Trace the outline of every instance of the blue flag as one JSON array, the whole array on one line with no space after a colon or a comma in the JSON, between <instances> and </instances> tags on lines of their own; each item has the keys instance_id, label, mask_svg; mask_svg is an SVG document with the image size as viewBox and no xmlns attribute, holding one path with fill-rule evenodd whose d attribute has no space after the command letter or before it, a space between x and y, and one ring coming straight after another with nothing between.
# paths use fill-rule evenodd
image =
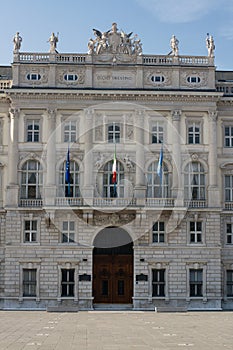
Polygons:
<instances>
[{"instance_id":1,"label":"blue flag","mask_svg":"<svg viewBox=\"0 0 233 350\"><path fill-rule=\"evenodd\" d=\"M163 159L163 144L162 144L160 152L160 153L157 169L157 173L160 178L160 183L162 183L162 175L163 167L162 169Z\"/></svg>"},{"instance_id":2,"label":"blue flag","mask_svg":"<svg viewBox=\"0 0 233 350\"><path fill-rule=\"evenodd\" d=\"M70 162L69 147L68 148L67 154L66 165L65 180L68 185L68 191L67 193L69 198L70 194Z\"/></svg>"}]
</instances>

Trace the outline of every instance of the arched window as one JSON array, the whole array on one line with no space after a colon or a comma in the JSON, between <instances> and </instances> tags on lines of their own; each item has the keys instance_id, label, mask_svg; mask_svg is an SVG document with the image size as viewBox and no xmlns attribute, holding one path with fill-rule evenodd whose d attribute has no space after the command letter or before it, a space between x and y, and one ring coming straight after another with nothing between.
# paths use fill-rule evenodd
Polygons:
<instances>
[{"instance_id":1,"label":"arched window","mask_svg":"<svg viewBox=\"0 0 233 350\"><path fill-rule=\"evenodd\" d=\"M103 181L103 197L108 198L120 197L124 197L124 184L122 180L124 179L124 168L121 162L117 161L116 163L116 167L117 177L116 184L113 183L112 178L112 169L113 163L114 162L110 161L109 162L105 164L104 168Z\"/></svg>"},{"instance_id":2,"label":"arched window","mask_svg":"<svg viewBox=\"0 0 233 350\"><path fill-rule=\"evenodd\" d=\"M146 176L147 178L147 197L150 198L168 198L169 196L169 177L167 165L163 164L163 169L161 178L157 173L158 163L159 162L153 162L149 165Z\"/></svg>"},{"instance_id":3,"label":"arched window","mask_svg":"<svg viewBox=\"0 0 233 350\"><path fill-rule=\"evenodd\" d=\"M22 169L21 184L21 198L24 199L37 199L41 198L42 187L43 183L43 174L41 165L39 161L35 160L29 160L23 165Z\"/></svg>"},{"instance_id":4,"label":"arched window","mask_svg":"<svg viewBox=\"0 0 233 350\"><path fill-rule=\"evenodd\" d=\"M59 196L62 197L80 197L80 178L79 167L78 163L74 161L70 161L70 183L67 183L66 178L66 161L64 161L60 170L59 177Z\"/></svg>"},{"instance_id":5,"label":"arched window","mask_svg":"<svg viewBox=\"0 0 233 350\"><path fill-rule=\"evenodd\" d=\"M202 164L198 162L190 162L185 168L184 181L185 199L196 200L205 200L205 173L204 168Z\"/></svg>"}]
</instances>

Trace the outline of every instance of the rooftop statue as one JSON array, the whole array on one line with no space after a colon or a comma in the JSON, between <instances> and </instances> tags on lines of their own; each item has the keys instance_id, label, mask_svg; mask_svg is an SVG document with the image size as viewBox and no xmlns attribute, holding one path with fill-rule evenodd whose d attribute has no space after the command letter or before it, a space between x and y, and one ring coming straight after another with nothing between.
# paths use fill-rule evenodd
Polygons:
<instances>
[{"instance_id":1,"label":"rooftop statue","mask_svg":"<svg viewBox=\"0 0 233 350\"><path fill-rule=\"evenodd\" d=\"M215 47L213 36L209 35L209 33L207 33L206 41L206 45L208 52L208 56L210 57L214 57L214 53Z\"/></svg>"},{"instance_id":2,"label":"rooftop statue","mask_svg":"<svg viewBox=\"0 0 233 350\"><path fill-rule=\"evenodd\" d=\"M17 53L20 49L21 48L22 38L19 34L19 32L17 32L14 37L13 39L14 47L14 52Z\"/></svg>"},{"instance_id":3,"label":"rooftop statue","mask_svg":"<svg viewBox=\"0 0 233 350\"><path fill-rule=\"evenodd\" d=\"M178 44L179 46L179 41L174 34L173 36L172 34L172 37L170 41L170 44L172 51L169 53L175 56L178 56L179 55L179 51Z\"/></svg>"},{"instance_id":4,"label":"rooftop statue","mask_svg":"<svg viewBox=\"0 0 233 350\"><path fill-rule=\"evenodd\" d=\"M56 46L57 48L58 38L58 33L56 37L54 33L52 33L49 39L48 40L49 44L50 42L50 51L48 52L53 53L57 53Z\"/></svg>"},{"instance_id":5,"label":"rooftop statue","mask_svg":"<svg viewBox=\"0 0 233 350\"><path fill-rule=\"evenodd\" d=\"M94 39L90 38L88 45L88 54L94 54L98 55L104 53L118 54L122 54L133 55L131 54L142 55L142 45L140 40L136 34L132 39L131 37L133 32L127 34L122 30L118 31L116 23L113 23L111 29L105 32L102 32L97 29L93 29L95 37Z\"/></svg>"}]
</instances>

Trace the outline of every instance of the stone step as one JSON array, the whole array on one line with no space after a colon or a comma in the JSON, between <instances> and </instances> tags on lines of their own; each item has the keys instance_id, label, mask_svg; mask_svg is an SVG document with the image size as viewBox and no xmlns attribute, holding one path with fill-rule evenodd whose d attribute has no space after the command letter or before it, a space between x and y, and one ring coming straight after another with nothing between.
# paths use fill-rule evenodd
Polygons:
<instances>
[{"instance_id":1,"label":"stone step","mask_svg":"<svg viewBox=\"0 0 233 350\"><path fill-rule=\"evenodd\" d=\"M80 309L76 306L66 306L60 305L62 306L48 306L47 308L47 312L78 312L79 310Z\"/></svg>"},{"instance_id":2,"label":"stone step","mask_svg":"<svg viewBox=\"0 0 233 350\"><path fill-rule=\"evenodd\" d=\"M93 307L94 310L98 311L122 311L133 310L133 305L131 304L94 304Z\"/></svg>"}]
</instances>

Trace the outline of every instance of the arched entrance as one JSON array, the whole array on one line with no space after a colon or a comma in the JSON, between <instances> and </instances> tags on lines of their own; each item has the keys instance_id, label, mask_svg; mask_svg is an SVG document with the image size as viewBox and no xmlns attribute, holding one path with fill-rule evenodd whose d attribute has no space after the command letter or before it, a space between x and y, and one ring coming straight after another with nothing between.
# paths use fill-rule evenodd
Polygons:
<instances>
[{"instance_id":1,"label":"arched entrance","mask_svg":"<svg viewBox=\"0 0 233 350\"><path fill-rule=\"evenodd\" d=\"M94 304L100 303L111 304L127 304L132 303L133 289L133 243L131 238L127 232L124 229L116 227L107 227L99 232L94 241L93 260L93 288Z\"/></svg>"}]
</instances>

